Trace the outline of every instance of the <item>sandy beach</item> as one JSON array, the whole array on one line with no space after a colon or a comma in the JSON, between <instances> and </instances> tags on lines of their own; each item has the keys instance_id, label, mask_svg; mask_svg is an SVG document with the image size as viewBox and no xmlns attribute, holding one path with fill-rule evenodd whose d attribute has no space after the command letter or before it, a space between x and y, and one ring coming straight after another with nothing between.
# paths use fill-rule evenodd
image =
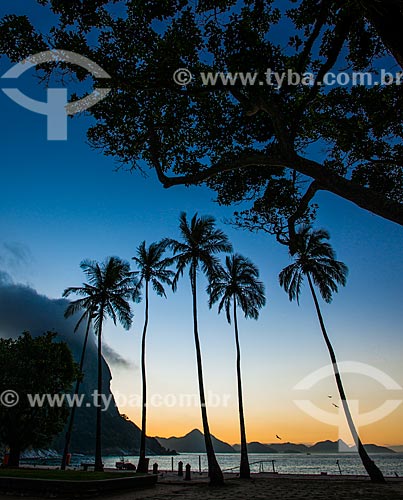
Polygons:
<instances>
[{"instance_id":1,"label":"sandy beach","mask_svg":"<svg viewBox=\"0 0 403 500\"><path fill-rule=\"evenodd\" d=\"M403 482L390 480L386 485L380 485L372 484L367 480L320 478L273 478L257 475L249 481L241 480L237 478L227 479L224 487L218 488L209 487L205 481L194 481L190 482L180 481L161 481L153 488L129 492L122 492L97 497L117 500L140 500L144 499L167 500L268 500L398 500L403 499ZM34 497L23 497L27 500L38 500ZM0 496L4 500L11 498L10 496Z\"/></svg>"}]
</instances>

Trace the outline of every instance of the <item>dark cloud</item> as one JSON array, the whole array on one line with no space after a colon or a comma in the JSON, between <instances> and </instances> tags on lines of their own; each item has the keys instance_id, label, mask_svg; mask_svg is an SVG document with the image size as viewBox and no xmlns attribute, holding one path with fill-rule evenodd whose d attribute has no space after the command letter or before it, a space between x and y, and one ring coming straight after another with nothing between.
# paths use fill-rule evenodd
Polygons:
<instances>
[{"instance_id":1,"label":"dark cloud","mask_svg":"<svg viewBox=\"0 0 403 500\"><path fill-rule=\"evenodd\" d=\"M0 270L0 337L7 338L15 338L21 335L24 331L28 331L34 336L42 334L46 331L56 331L60 339L66 341L72 350L76 360L80 360L86 325L84 320L78 331L74 333L75 326L80 316L78 315L65 319L64 312L69 302L64 299L51 299L43 295L38 294L36 290L28 286L14 283L8 273ZM124 368L132 368L133 364L107 345L103 343L103 354L107 361L114 366ZM96 340L92 331L88 347L89 351L88 363L95 363L96 353Z\"/></svg>"},{"instance_id":2,"label":"dark cloud","mask_svg":"<svg viewBox=\"0 0 403 500\"><path fill-rule=\"evenodd\" d=\"M69 302L64 299L51 299L45 296L38 294L36 290L28 286L13 283L8 274L0 270L0 338L18 338L24 331L28 331L34 336L40 335L47 331L54 331L58 333L58 338L68 344L76 361L79 362L81 357L86 325L82 325L78 331L74 334L74 328L79 318L79 315L64 319L64 312ZM86 394L89 399L98 385L97 376L98 360L95 334L91 332L87 347L83 371L84 377L80 387L81 393ZM102 391L106 396L110 395L111 372L104 357L103 362L103 370ZM112 364L128 367L130 363L126 361L110 347L105 346L105 353ZM118 411L113 401L107 412L115 418L118 416ZM86 422L89 418L82 413L84 419Z\"/></svg>"},{"instance_id":3,"label":"dark cloud","mask_svg":"<svg viewBox=\"0 0 403 500\"><path fill-rule=\"evenodd\" d=\"M103 344L102 350L104 356L109 364L117 367L126 368L132 368L134 364L130 361L124 358L111 347L107 344Z\"/></svg>"},{"instance_id":4,"label":"dark cloud","mask_svg":"<svg viewBox=\"0 0 403 500\"><path fill-rule=\"evenodd\" d=\"M84 325L74 334L74 328L79 316L64 319L64 312L69 302L65 299L55 300L39 294L29 286L13 283L8 273L0 270L0 337L7 338L15 338L25 331L29 331L33 336L40 335L46 331L54 331L58 333L60 338L69 344L76 358L81 350L84 333ZM96 349L93 334L89 343L89 349Z\"/></svg>"}]
</instances>

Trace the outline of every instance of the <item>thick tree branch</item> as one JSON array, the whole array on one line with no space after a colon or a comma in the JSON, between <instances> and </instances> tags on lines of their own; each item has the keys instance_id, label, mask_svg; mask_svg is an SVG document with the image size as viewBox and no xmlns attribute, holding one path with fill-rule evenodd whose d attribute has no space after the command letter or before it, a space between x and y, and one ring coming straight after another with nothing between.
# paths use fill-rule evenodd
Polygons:
<instances>
[{"instance_id":1,"label":"thick tree branch","mask_svg":"<svg viewBox=\"0 0 403 500\"><path fill-rule=\"evenodd\" d=\"M276 137L282 154L286 158L292 158L295 154L294 145L294 141L291 135L283 118L289 115L275 102L273 98L270 102L266 102L262 105L261 109L267 113L271 120L274 128Z\"/></svg>"},{"instance_id":2,"label":"thick tree branch","mask_svg":"<svg viewBox=\"0 0 403 500\"><path fill-rule=\"evenodd\" d=\"M334 37L331 46L328 51L326 60L322 65L317 73L315 81L311 89L306 98L302 100L297 113L297 116L301 116L307 108L310 103L315 99L319 92L325 75L331 70L336 63L339 56L343 48L346 39L353 23L353 19L346 13L338 22L334 30ZM297 125L299 119L295 118L294 121ZM294 134L296 131L296 127L294 127Z\"/></svg>"},{"instance_id":3,"label":"thick tree branch","mask_svg":"<svg viewBox=\"0 0 403 500\"><path fill-rule=\"evenodd\" d=\"M402 2L398 0L384 0L380 1L370 0L360 1L360 5L364 8L364 15L369 22L375 29L383 42L392 54L400 66L403 68L403 42L402 38L403 26L403 11Z\"/></svg>"},{"instance_id":4,"label":"thick tree branch","mask_svg":"<svg viewBox=\"0 0 403 500\"><path fill-rule=\"evenodd\" d=\"M255 167L268 167L291 168L316 181L311 189L319 189L328 191L350 201L360 207L395 223L403 226L403 204L385 197L374 190L360 185L341 176L317 162L295 155L292 161L281 159L268 158L264 153L252 155L226 164L217 164L197 173L173 177L167 176L164 172L159 161L153 162L159 181L167 188L178 185L186 185L199 184L219 174L244 168Z\"/></svg>"},{"instance_id":5,"label":"thick tree branch","mask_svg":"<svg viewBox=\"0 0 403 500\"><path fill-rule=\"evenodd\" d=\"M317 17L316 22L311 34L305 43L304 48L299 57L298 72L302 73L305 69L314 44L318 38L324 25L325 25L328 17L329 10L332 0L323 0L320 4L319 13Z\"/></svg>"},{"instance_id":6,"label":"thick tree branch","mask_svg":"<svg viewBox=\"0 0 403 500\"><path fill-rule=\"evenodd\" d=\"M355 204L360 207L395 223L403 226L403 204L387 198L374 190L360 185L339 175L315 161L298 156L296 160L295 168L299 172L319 182L320 189L329 191Z\"/></svg>"},{"instance_id":7,"label":"thick tree branch","mask_svg":"<svg viewBox=\"0 0 403 500\"><path fill-rule=\"evenodd\" d=\"M316 80L312 90L316 92L325 75L330 71L337 61L352 25L353 21L348 12L347 14L346 12L336 25L334 31L334 37L331 46L327 52L327 58L325 62L321 67L318 72Z\"/></svg>"},{"instance_id":8,"label":"thick tree branch","mask_svg":"<svg viewBox=\"0 0 403 500\"><path fill-rule=\"evenodd\" d=\"M221 163L217 164L197 173L181 176L172 177L165 175L159 162L153 162L153 166L155 167L159 181L167 188L178 185L197 185L210 179L219 174L231 171L260 166L265 167L275 167L280 169L287 168L286 163L280 159L271 159L257 154L255 155L229 163Z\"/></svg>"}]
</instances>

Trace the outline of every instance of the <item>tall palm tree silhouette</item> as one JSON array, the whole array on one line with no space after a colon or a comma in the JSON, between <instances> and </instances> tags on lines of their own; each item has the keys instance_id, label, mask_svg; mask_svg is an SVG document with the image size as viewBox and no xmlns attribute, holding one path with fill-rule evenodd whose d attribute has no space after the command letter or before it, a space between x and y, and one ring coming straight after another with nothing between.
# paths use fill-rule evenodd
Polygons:
<instances>
[{"instance_id":1,"label":"tall palm tree silhouette","mask_svg":"<svg viewBox=\"0 0 403 500\"><path fill-rule=\"evenodd\" d=\"M200 269L210 280L220 263L215 254L233 251L226 235L215 226L215 219L210 216L202 216L198 217L197 213L188 221L186 213L180 213L179 225L181 240L165 239L165 244L172 249L174 255L173 260L176 264L177 271L173 280L173 290L176 290L179 277L183 276L184 271L188 266L192 293L193 329L196 352L199 388L203 428L208 464L209 476L211 485L221 485L224 481L222 472L216 458L211 438L208 421L205 397L201 351L198 328L197 299L197 276Z\"/></svg>"},{"instance_id":2,"label":"tall palm tree silhouette","mask_svg":"<svg viewBox=\"0 0 403 500\"><path fill-rule=\"evenodd\" d=\"M240 473L240 478L250 478L250 469L248 456L244 414L241 369L241 356L238 327L237 312L237 307L240 307L246 318L258 319L259 309L265 305L266 301L264 293L264 286L262 282L258 281L259 272L256 266L248 259L238 254L230 256L226 256L225 263L225 267L219 268L217 273L214 275L208 288L210 299L209 304L211 308L219 300L218 313L225 309L228 323L231 323L231 309L233 318L234 325L237 359L236 363L240 428L241 448Z\"/></svg>"},{"instance_id":3,"label":"tall palm tree silhouette","mask_svg":"<svg viewBox=\"0 0 403 500\"><path fill-rule=\"evenodd\" d=\"M147 398L146 367L146 335L148 326L149 314L149 285L151 284L153 290L160 296L167 297L163 284L172 285L173 272L167 268L172 263L172 259L163 258L166 246L162 243L153 243L147 248L144 240L137 249L137 255L133 258L139 270L133 272L139 279L136 292L140 292L143 287L145 288L145 317L143 329L141 353L142 381L142 417L141 438L138 468L137 472L148 472L148 465L146 459L146 428L147 408L146 410Z\"/></svg>"},{"instance_id":4,"label":"tall palm tree silhouette","mask_svg":"<svg viewBox=\"0 0 403 500\"><path fill-rule=\"evenodd\" d=\"M79 306L71 302L67 307L64 314L65 318L75 315L79 311L84 310L74 329L75 334L83 321L87 318L87 323L80 360L79 371L80 375L77 379L74 393L74 397L78 395L83 375L83 369L85 358L87 343L92 320L95 316L95 310L92 309L91 304L87 304L88 308ZM67 465L67 456L68 456L71 439L75 416L76 407L76 399L74 398L69 421L68 427L65 438L65 442L61 465L61 470L65 470Z\"/></svg>"},{"instance_id":5,"label":"tall palm tree silhouette","mask_svg":"<svg viewBox=\"0 0 403 500\"><path fill-rule=\"evenodd\" d=\"M102 264L89 260L85 260L79 265L87 277L88 283L84 283L82 287L68 287L62 295L67 298L71 293L83 297L71 303L71 310L86 310L89 315L93 315L95 331L98 337L98 381L97 388L98 398L96 416L95 471L103 471L101 438L102 428L102 331L104 320L109 316L115 324L119 321L125 329L129 329L132 323L132 314L128 300L133 294L137 281L130 269L129 263L117 257L108 257Z\"/></svg>"},{"instance_id":6,"label":"tall palm tree silhouette","mask_svg":"<svg viewBox=\"0 0 403 500\"><path fill-rule=\"evenodd\" d=\"M331 239L329 234L325 229L313 230L310 225L303 225L297 231L293 245L293 252L294 262L285 268L279 275L279 282L288 294L290 301L295 300L299 303L299 298L304 277L306 276L313 299L321 329L333 366L337 386L349 428L363 464L372 481L377 482L385 482L383 474L368 455L362 443L355 426L345 393L334 350L327 333L314 286L315 284L325 302L330 303L332 299L332 295L338 291L338 285L345 286L348 270L345 264L336 260L334 250L326 240Z\"/></svg>"}]
</instances>

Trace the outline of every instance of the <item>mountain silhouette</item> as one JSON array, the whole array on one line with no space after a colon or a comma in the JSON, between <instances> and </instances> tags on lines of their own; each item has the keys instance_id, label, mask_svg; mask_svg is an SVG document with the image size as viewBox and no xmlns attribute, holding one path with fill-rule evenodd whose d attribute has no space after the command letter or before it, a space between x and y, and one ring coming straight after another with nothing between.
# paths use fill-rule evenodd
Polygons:
<instances>
[{"instance_id":1,"label":"mountain silhouette","mask_svg":"<svg viewBox=\"0 0 403 500\"><path fill-rule=\"evenodd\" d=\"M172 437L168 438L156 437L157 441L164 447L171 450L174 450L181 453L206 453L204 437L203 433L199 429L195 429L184 436L180 437ZM235 453L234 447L218 439L211 435L214 449L216 453Z\"/></svg>"},{"instance_id":2,"label":"mountain silhouette","mask_svg":"<svg viewBox=\"0 0 403 500\"><path fill-rule=\"evenodd\" d=\"M349 447L345 442L341 440L335 441L326 440L317 443L309 448L309 452L314 453L339 453L339 449L342 452L350 452L353 447ZM389 448L373 444L364 444L365 447L368 453L395 453L395 451ZM339 444L341 445L339 448Z\"/></svg>"},{"instance_id":3,"label":"mountain silhouette","mask_svg":"<svg viewBox=\"0 0 403 500\"><path fill-rule=\"evenodd\" d=\"M69 302L63 299L52 299L38 293L32 287L14 283L8 275L0 270L0 338L18 338L24 331L28 331L35 337L47 331L57 332L56 340L63 341L68 344L77 363L80 359L84 335L85 324L74 334L74 329L79 316L64 319L64 312ZM92 331L88 341L84 370L84 377L80 387L80 394L85 395L83 408L77 408L70 449L71 452L93 454L95 446L95 432L96 410L93 404L93 399L92 395L97 388L97 352L95 335ZM107 411L103 412L103 424L102 441L104 454L122 454L127 453L134 454L138 453L140 443L141 431L134 423L127 420L121 416L115 403L110 386L112 376L107 362L103 358L103 393L107 398L112 395L111 403ZM147 455L163 455L167 451L153 438L147 438ZM65 429L50 444L51 448L61 452L64 446ZM47 373L42 373L45 378Z\"/></svg>"}]
</instances>

